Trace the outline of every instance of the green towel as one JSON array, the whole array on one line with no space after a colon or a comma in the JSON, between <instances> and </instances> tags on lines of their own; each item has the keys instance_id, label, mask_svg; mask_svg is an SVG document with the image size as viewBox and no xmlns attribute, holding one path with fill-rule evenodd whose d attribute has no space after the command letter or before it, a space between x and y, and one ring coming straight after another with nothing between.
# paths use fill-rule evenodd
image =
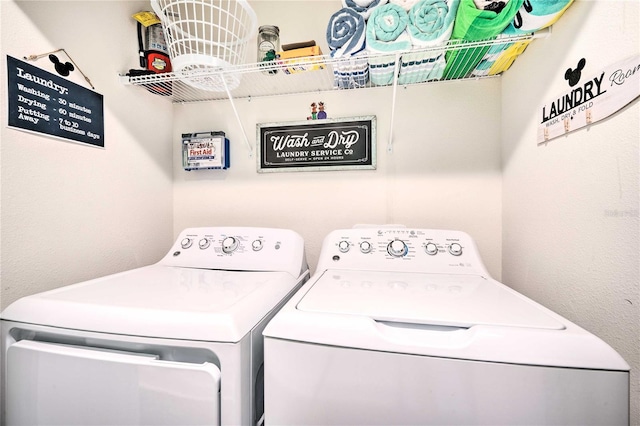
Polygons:
<instances>
[{"instance_id":1,"label":"green towel","mask_svg":"<svg viewBox=\"0 0 640 426\"><path fill-rule=\"evenodd\" d=\"M473 0L461 0L457 13L451 40L474 41L489 40L501 33L513 20L516 14L525 0L509 0L499 14L488 10L480 10L476 8ZM457 50L449 50L446 54L447 65L445 69L443 79L456 79L466 77L482 59L490 46L464 48Z\"/></svg>"}]
</instances>

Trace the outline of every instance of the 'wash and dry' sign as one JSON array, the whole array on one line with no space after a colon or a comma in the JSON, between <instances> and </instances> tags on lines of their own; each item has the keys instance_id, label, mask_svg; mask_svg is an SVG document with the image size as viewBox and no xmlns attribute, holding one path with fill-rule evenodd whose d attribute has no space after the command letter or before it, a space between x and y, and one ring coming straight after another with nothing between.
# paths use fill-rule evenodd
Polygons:
<instances>
[{"instance_id":1,"label":"'wash and dry' sign","mask_svg":"<svg viewBox=\"0 0 640 426\"><path fill-rule=\"evenodd\" d=\"M334 119L328 119L283 123L257 124L258 154L258 172L283 171L341 170L358 169L376 169L376 116Z\"/></svg>"}]
</instances>

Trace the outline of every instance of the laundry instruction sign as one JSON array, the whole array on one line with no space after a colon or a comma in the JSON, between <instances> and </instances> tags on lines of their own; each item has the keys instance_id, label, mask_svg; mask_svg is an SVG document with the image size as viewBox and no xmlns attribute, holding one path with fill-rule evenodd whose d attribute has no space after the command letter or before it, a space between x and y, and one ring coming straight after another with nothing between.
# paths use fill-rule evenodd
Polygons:
<instances>
[{"instance_id":1,"label":"laundry instruction sign","mask_svg":"<svg viewBox=\"0 0 640 426\"><path fill-rule=\"evenodd\" d=\"M545 103L541 110L541 118L537 134L537 143L542 143L567 133L587 126L610 116L623 108L640 96L640 55L636 55L612 65L590 76L583 76L583 71L586 65L586 59L582 58L577 62L576 67L567 69L564 76L570 89Z\"/></svg>"},{"instance_id":2,"label":"laundry instruction sign","mask_svg":"<svg viewBox=\"0 0 640 426\"><path fill-rule=\"evenodd\" d=\"M283 123L257 124L258 154L258 172L283 171L341 170L358 169L376 169L376 116L317 120Z\"/></svg>"},{"instance_id":3,"label":"laundry instruction sign","mask_svg":"<svg viewBox=\"0 0 640 426\"><path fill-rule=\"evenodd\" d=\"M15 128L100 147L104 147L104 129L103 96L93 91L13 57L7 56L8 98L8 126Z\"/></svg>"}]
</instances>

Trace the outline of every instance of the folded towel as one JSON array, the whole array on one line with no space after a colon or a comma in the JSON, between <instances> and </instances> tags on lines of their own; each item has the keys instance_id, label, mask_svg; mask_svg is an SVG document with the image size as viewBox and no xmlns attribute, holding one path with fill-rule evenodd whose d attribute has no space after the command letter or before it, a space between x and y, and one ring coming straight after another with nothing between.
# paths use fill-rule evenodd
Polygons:
<instances>
[{"instance_id":1,"label":"folded towel","mask_svg":"<svg viewBox=\"0 0 640 426\"><path fill-rule=\"evenodd\" d=\"M451 39L466 41L476 41L492 39L502 32L513 20L516 14L522 5L524 0L509 0L500 13L484 10L477 10L473 0L460 0L452 35ZM444 79L453 79L467 77L485 55L490 46L466 48L449 50L446 54L447 65L444 72Z\"/></svg>"},{"instance_id":2,"label":"folded towel","mask_svg":"<svg viewBox=\"0 0 640 426\"><path fill-rule=\"evenodd\" d=\"M557 21L573 2L573 0L527 0L518 11L513 20L502 33L505 37L529 34L552 25ZM492 46L473 72L472 75L477 76L498 74L504 72L512 65L515 60L530 44L531 40L520 41Z\"/></svg>"},{"instance_id":3,"label":"folded towel","mask_svg":"<svg viewBox=\"0 0 640 426\"><path fill-rule=\"evenodd\" d=\"M496 13L500 13L505 6L509 0L474 0L474 3L477 9L482 10L488 10L492 11Z\"/></svg>"},{"instance_id":4,"label":"folded towel","mask_svg":"<svg viewBox=\"0 0 640 426\"><path fill-rule=\"evenodd\" d=\"M389 3L392 3L397 5L403 8L404 10L409 11L414 5L420 1L421 0L389 0Z\"/></svg>"},{"instance_id":5,"label":"folded towel","mask_svg":"<svg viewBox=\"0 0 640 426\"><path fill-rule=\"evenodd\" d=\"M531 42L533 40L529 39L523 41L512 43L495 61L491 66L488 73L490 75L495 75L503 72L510 68L510 67L519 55L523 53Z\"/></svg>"},{"instance_id":6,"label":"folded towel","mask_svg":"<svg viewBox=\"0 0 640 426\"><path fill-rule=\"evenodd\" d=\"M333 72L334 78L334 87L341 89L351 89L366 86L369 80L369 72L368 55L364 50L349 57L343 57L334 62Z\"/></svg>"},{"instance_id":7,"label":"folded towel","mask_svg":"<svg viewBox=\"0 0 640 426\"><path fill-rule=\"evenodd\" d=\"M358 13L362 15L365 20L367 20L374 8L386 4L389 0L342 0L342 5L349 8L353 9Z\"/></svg>"},{"instance_id":8,"label":"folded towel","mask_svg":"<svg viewBox=\"0 0 640 426\"><path fill-rule=\"evenodd\" d=\"M326 37L328 45L331 51L331 56L336 58L355 54L364 49L366 37L365 33L366 29L366 24L364 18L354 10L350 8L342 8L331 16L327 28Z\"/></svg>"},{"instance_id":9,"label":"folded towel","mask_svg":"<svg viewBox=\"0 0 640 426\"><path fill-rule=\"evenodd\" d=\"M509 37L505 35L501 34L496 37L496 43L491 45L481 60L476 66L471 75L475 77L479 77L491 75L491 69L502 54L509 49L513 43L507 41L503 43L498 43L498 40Z\"/></svg>"},{"instance_id":10,"label":"folded towel","mask_svg":"<svg viewBox=\"0 0 640 426\"><path fill-rule=\"evenodd\" d=\"M408 11L409 18L408 31L412 44L413 50L426 49L443 45L451 37L454 21L459 4L459 0L420 0ZM403 54L400 69L399 80L400 84L415 83L440 79L446 65L443 50L429 50L420 52L412 52L408 54Z\"/></svg>"},{"instance_id":11,"label":"folded towel","mask_svg":"<svg viewBox=\"0 0 640 426\"><path fill-rule=\"evenodd\" d=\"M504 34L515 35L531 33L553 25L562 15L568 8L572 4L573 0L528 0L517 12L514 19L504 31Z\"/></svg>"},{"instance_id":12,"label":"folded towel","mask_svg":"<svg viewBox=\"0 0 640 426\"><path fill-rule=\"evenodd\" d=\"M373 56L369 56L370 76L372 83L379 85L391 84L397 72L396 62L397 54L411 50L411 44L407 30L409 19L407 12L400 6L390 3L374 9L366 25L366 50ZM385 53L389 55L380 55Z\"/></svg>"}]
</instances>

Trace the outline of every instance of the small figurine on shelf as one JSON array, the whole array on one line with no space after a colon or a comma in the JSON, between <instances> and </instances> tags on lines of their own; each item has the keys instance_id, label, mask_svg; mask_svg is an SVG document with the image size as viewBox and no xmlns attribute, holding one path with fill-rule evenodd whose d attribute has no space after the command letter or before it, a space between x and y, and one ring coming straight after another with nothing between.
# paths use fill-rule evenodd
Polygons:
<instances>
[{"instance_id":1,"label":"small figurine on shelf","mask_svg":"<svg viewBox=\"0 0 640 426\"><path fill-rule=\"evenodd\" d=\"M317 114L317 118L320 119L326 119L327 117L327 115L324 109L324 102L320 101L318 104L318 107L319 111Z\"/></svg>"},{"instance_id":2,"label":"small figurine on shelf","mask_svg":"<svg viewBox=\"0 0 640 426\"><path fill-rule=\"evenodd\" d=\"M309 116L308 115L307 120L316 120L317 118L317 106L315 102L314 102L310 105L311 109L311 116Z\"/></svg>"}]
</instances>

